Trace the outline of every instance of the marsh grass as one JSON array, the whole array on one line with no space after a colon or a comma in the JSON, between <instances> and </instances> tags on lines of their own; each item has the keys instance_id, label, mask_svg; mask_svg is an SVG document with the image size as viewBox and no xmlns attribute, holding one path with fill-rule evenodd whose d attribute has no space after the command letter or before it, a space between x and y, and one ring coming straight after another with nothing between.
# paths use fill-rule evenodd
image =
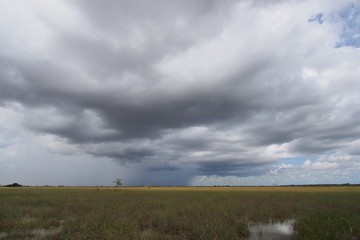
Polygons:
<instances>
[{"instance_id":1,"label":"marsh grass","mask_svg":"<svg viewBox=\"0 0 360 240\"><path fill-rule=\"evenodd\" d=\"M120 188L115 191L111 188L63 188L0 188L0 239L165 239L173 240L212 239L245 239L249 238L248 223L281 222L291 219L295 220L296 239L359 239L360 233L360 188L355 187L309 188L199 188Z\"/></svg>"}]
</instances>

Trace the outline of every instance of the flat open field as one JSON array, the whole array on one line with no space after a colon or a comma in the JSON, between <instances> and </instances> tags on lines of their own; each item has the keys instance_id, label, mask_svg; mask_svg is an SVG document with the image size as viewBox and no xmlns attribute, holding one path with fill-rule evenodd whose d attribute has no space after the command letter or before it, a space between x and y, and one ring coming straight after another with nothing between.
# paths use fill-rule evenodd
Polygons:
<instances>
[{"instance_id":1,"label":"flat open field","mask_svg":"<svg viewBox=\"0 0 360 240\"><path fill-rule=\"evenodd\" d=\"M260 223L291 221L295 231L288 239L347 239L351 240L360 239L360 187L351 187L180 187L156 187L148 188L142 187L136 188L124 187L120 188L60 187L52 187L0 188L0 239L142 239L176 239L180 240L203 239L252 239L249 226Z\"/></svg>"}]
</instances>

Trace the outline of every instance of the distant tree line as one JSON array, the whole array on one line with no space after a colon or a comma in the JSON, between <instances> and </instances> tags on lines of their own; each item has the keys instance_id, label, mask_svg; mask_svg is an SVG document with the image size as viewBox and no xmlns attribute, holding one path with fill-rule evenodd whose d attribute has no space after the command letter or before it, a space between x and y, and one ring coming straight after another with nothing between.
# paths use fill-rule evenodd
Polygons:
<instances>
[{"instance_id":1,"label":"distant tree line","mask_svg":"<svg viewBox=\"0 0 360 240\"><path fill-rule=\"evenodd\" d=\"M4 185L4 187L22 187L24 186L18 183L11 183L13 184Z\"/></svg>"}]
</instances>

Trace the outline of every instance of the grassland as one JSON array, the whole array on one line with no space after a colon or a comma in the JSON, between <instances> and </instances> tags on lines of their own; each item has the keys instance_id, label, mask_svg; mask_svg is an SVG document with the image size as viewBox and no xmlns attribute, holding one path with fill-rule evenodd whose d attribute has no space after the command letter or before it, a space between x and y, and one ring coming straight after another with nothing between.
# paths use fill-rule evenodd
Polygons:
<instances>
[{"instance_id":1,"label":"grassland","mask_svg":"<svg viewBox=\"0 0 360 240\"><path fill-rule=\"evenodd\" d=\"M0 188L0 239L136 239L172 239L176 240L209 239L247 239L249 232L247 226L249 222L256 222L283 221L294 218L296 234L293 239L360 239L360 187L242 187L162 188L158 187L148 188L76 188L60 187L34 188Z\"/></svg>"}]
</instances>

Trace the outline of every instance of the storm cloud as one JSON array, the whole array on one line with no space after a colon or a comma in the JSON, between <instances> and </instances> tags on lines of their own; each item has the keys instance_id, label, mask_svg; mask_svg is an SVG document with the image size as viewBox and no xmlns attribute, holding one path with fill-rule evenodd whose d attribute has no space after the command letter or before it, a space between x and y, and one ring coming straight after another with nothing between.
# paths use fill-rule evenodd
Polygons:
<instances>
[{"instance_id":1,"label":"storm cloud","mask_svg":"<svg viewBox=\"0 0 360 240\"><path fill-rule=\"evenodd\" d=\"M49 2L38 0L24 1L0 2L0 104L2 112L13 111L18 122L15 128L27 130L42 142L45 147L56 154L93 156L100 162L110 159L124 166L137 166L142 169L143 181L155 181L162 185L190 184L194 176L196 184L208 178L234 176L241 185L241 179L283 173L283 178L296 178L301 171L323 168L332 171L333 167L345 174L350 167L358 169L360 126L360 83L359 30L360 8L356 1L215 1L112 1L81 0ZM298 159L296 165L281 165L284 159ZM3 138L4 146L12 143ZM315 160L306 163L306 158Z\"/></svg>"}]
</instances>

